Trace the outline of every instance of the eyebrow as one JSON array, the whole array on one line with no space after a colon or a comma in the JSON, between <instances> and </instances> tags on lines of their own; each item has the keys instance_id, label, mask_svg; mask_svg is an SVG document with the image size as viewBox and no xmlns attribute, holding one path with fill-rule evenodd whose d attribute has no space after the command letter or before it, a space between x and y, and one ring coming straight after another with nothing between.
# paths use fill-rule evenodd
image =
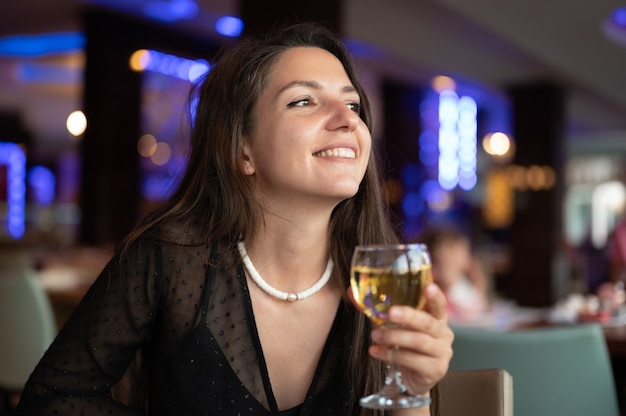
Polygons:
<instances>
[{"instance_id":1,"label":"eyebrow","mask_svg":"<svg viewBox=\"0 0 626 416\"><path fill-rule=\"evenodd\" d=\"M288 83L279 90L277 94L280 94L288 89L300 86L306 87L314 89L322 89L321 85L316 81L297 80ZM357 92L356 88L350 85L346 85L340 90L346 93Z\"/></svg>"}]
</instances>

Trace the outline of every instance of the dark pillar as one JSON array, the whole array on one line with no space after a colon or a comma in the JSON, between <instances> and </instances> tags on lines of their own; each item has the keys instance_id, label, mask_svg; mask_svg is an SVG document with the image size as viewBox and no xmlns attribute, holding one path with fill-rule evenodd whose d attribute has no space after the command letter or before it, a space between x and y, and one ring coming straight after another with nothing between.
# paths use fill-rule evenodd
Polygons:
<instances>
[{"instance_id":1,"label":"dark pillar","mask_svg":"<svg viewBox=\"0 0 626 416\"><path fill-rule=\"evenodd\" d=\"M554 264L560 255L562 243L562 210L564 175L563 163L564 155L564 115L565 95L562 87L549 83L535 83L515 86L509 90L513 105L514 137L517 145L514 164L527 168L534 165L551 167L554 171L556 182L551 188L535 190L518 190L516 194L516 212L511 231L512 262L510 273L510 288L512 297L522 306L545 306L552 305L554 301Z\"/></svg>"},{"instance_id":2,"label":"dark pillar","mask_svg":"<svg viewBox=\"0 0 626 416\"><path fill-rule=\"evenodd\" d=\"M271 27L285 23L305 22L304 21L321 23L328 28L336 33L341 33L341 16L342 2L335 0L269 0L265 1L253 0L239 0L239 14L244 22L244 29L245 33L261 33Z\"/></svg>"},{"instance_id":3,"label":"dark pillar","mask_svg":"<svg viewBox=\"0 0 626 416\"><path fill-rule=\"evenodd\" d=\"M92 244L118 241L132 227L136 220L139 190L139 173L136 143L139 134L141 74L129 70L128 60L135 48L134 42L130 42L128 29L109 17L97 14L86 14L85 31L87 39L84 86L84 109L88 122L87 129L82 141L83 172L81 198L82 205L81 242Z\"/></svg>"},{"instance_id":4,"label":"dark pillar","mask_svg":"<svg viewBox=\"0 0 626 416\"><path fill-rule=\"evenodd\" d=\"M86 57L83 99L83 108L88 120L88 126L82 141L82 172L81 205L82 213L80 242L86 244L115 243L122 239L139 220L140 185L139 157L136 146L140 131L141 95L141 74L129 69L129 58L136 49L153 49L194 59L210 57L218 46L207 41L183 34L150 22L100 9L95 7L84 12L83 21L87 41L85 52Z\"/></svg>"},{"instance_id":5,"label":"dark pillar","mask_svg":"<svg viewBox=\"0 0 626 416\"><path fill-rule=\"evenodd\" d=\"M409 240L419 233L425 221L425 202L421 195L420 188L424 181L428 179L426 170L419 158L420 147L419 138L422 130L420 108L423 97L422 91L405 84L392 81L385 81L382 85L384 108L383 137L379 154L382 158L386 186L390 200L391 209L399 225L398 234ZM403 201L408 197L406 204L410 204L412 215L406 215L403 209ZM405 170L411 173L406 173L411 177L405 177Z\"/></svg>"},{"instance_id":6,"label":"dark pillar","mask_svg":"<svg viewBox=\"0 0 626 416\"><path fill-rule=\"evenodd\" d=\"M26 147L27 151L32 151L33 141L31 132L26 127L19 112L7 111L2 110L0 113L0 142L10 142L22 144Z\"/></svg>"}]
</instances>

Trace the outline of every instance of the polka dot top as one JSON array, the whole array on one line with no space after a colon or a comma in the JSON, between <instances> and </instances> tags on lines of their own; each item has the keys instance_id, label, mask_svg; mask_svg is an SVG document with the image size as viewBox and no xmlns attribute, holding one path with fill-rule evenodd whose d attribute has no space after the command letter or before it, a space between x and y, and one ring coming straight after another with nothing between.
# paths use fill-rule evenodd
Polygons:
<instances>
[{"instance_id":1,"label":"polka dot top","mask_svg":"<svg viewBox=\"0 0 626 416\"><path fill-rule=\"evenodd\" d=\"M217 255L220 250L195 243L187 231L183 238L145 238L134 242L125 256L117 252L105 267L34 370L24 389L17 411L19 415L197 415L215 416L258 415L350 415L350 385L346 366L355 310L345 304L340 305L305 401L294 409L277 409L255 324L254 315L242 266L234 250L228 250L230 261Z\"/></svg>"}]
</instances>

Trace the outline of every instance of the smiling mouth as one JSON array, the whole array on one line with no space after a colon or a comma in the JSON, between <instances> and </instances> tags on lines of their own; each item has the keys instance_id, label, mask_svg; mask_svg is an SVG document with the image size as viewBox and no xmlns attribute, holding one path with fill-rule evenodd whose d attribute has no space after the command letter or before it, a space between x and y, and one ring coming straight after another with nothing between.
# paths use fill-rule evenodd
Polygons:
<instances>
[{"instance_id":1,"label":"smiling mouth","mask_svg":"<svg viewBox=\"0 0 626 416\"><path fill-rule=\"evenodd\" d=\"M356 159L356 154L354 150L349 148L335 148L333 149L329 149L314 153L313 156L318 157L336 157L352 159Z\"/></svg>"}]
</instances>

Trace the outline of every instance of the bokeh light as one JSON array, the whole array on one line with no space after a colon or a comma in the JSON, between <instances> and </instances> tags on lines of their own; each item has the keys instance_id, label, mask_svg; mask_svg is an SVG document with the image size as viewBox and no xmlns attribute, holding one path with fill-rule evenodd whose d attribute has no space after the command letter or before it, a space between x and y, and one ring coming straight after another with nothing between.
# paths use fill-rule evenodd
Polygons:
<instances>
[{"instance_id":1,"label":"bokeh light","mask_svg":"<svg viewBox=\"0 0 626 416\"><path fill-rule=\"evenodd\" d=\"M456 90L456 83L453 78L446 76L440 75L442 76L437 76L432 79L431 85L434 91L440 93L446 90Z\"/></svg>"},{"instance_id":2,"label":"bokeh light","mask_svg":"<svg viewBox=\"0 0 626 416\"><path fill-rule=\"evenodd\" d=\"M150 157L151 160L155 165L160 166L167 164L171 157L171 148L169 144L165 142L156 142L156 148L154 152Z\"/></svg>"},{"instance_id":3,"label":"bokeh light","mask_svg":"<svg viewBox=\"0 0 626 416\"><path fill-rule=\"evenodd\" d=\"M141 49L134 52L131 56L129 61L129 65L132 70L138 72L145 70L150 60L150 52L145 49Z\"/></svg>"},{"instance_id":4,"label":"bokeh light","mask_svg":"<svg viewBox=\"0 0 626 416\"><path fill-rule=\"evenodd\" d=\"M139 139L137 143L137 149L139 154L144 157L149 157L153 155L156 151L157 147L157 140L155 136L150 134L143 134Z\"/></svg>"},{"instance_id":5,"label":"bokeh light","mask_svg":"<svg viewBox=\"0 0 626 416\"><path fill-rule=\"evenodd\" d=\"M66 123L66 127L70 134L76 137L81 135L85 132L87 125L87 120L85 115L82 111L78 110L71 113L67 118Z\"/></svg>"},{"instance_id":6,"label":"bokeh light","mask_svg":"<svg viewBox=\"0 0 626 416\"><path fill-rule=\"evenodd\" d=\"M244 26L243 21L239 18L231 16L223 16L216 21L215 27L216 31L220 34L229 37L238 37L242 33Z\"/></svg>"},{"instance_id":7,"label":"bokeh light","mask_svg":"<svg viewBox=\"0 0 626 416\"><path fill-rule=\"evenodd\" d=\"M500 132L497 132L486 135L483 139L483 143L482 141L483 148L488 154L497 156L506 155L509 151L511 147L511 141L509 137L504 133Z\"/></svg>"}]
</instances>

